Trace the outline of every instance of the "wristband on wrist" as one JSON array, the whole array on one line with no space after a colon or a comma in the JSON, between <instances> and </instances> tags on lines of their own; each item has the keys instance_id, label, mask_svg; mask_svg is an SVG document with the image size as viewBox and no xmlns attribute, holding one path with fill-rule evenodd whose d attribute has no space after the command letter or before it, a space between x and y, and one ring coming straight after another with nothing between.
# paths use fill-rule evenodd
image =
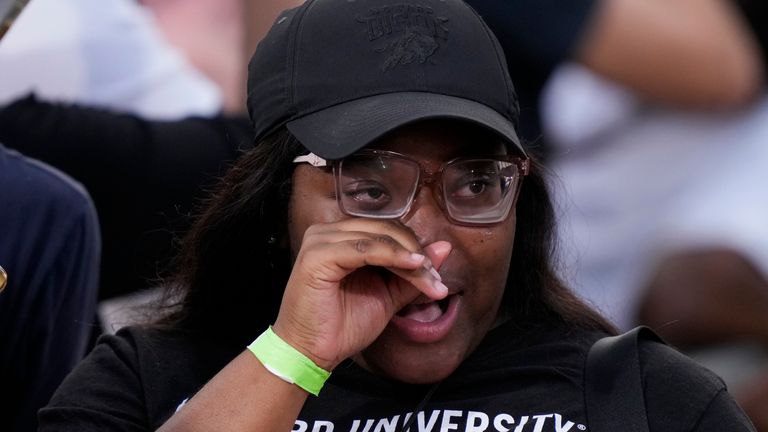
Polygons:
<instances>
[{"instance_id":1,"label":"wristband on wrist","mask_svg":"<svg viewBox=\"0 0 768 432\"><path fill-rule=\"evenodd\" d=\"M330 375L330 372L326 371L318 366L311 360L276 335L271 326L254 341L248 346L248 350L252 352L268 371L288 383L295 384L306 391L316 396Z\"/></svg>"}]
</instances>

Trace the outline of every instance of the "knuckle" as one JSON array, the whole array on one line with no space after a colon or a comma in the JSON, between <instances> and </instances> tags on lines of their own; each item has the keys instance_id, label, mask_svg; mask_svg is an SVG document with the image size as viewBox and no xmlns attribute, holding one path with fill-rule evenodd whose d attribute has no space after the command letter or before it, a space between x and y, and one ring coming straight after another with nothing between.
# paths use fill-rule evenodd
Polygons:
<instances>
[{"instance_id":1,"label":"knuckle","mask_svg":"<svg viewBox=\"0 0 768 432\"><path fill-rule=\"evenodd\" d=\"M399 243L392 237L389 235L383 234L375 237L375 241L382 244L387 245L394 247L400 246L399 245Z\"/></svg>"},{"instance_id":2,"label":"knuckle","mask_svg":"<svg viewBox=\"0 0 768 432\"><path fill-rule=\"evenodd\" d=\"M356 251L360 253L366 253L369 249L371 245L371 241L368 239L358 239L353 242L353 246Z\"/></svg>"},{"instance_id":3,"label":"knuckle","mask_svg":"<svg viewBox=\"0 0 768 432\"><path fill-rule=\"evenodd\" d=\"M415 232L408 226L397 220L377 220L377 232L379 232L381 237L387 237L392 240L392 243L387 244L402 245L406 247L418 244ZM382 240L382 242L387 242L387 240Z\"/></svg>"},{"instance_id":4,"label":"knuckle","mask_svg":"<svg viewBox=\"0 0 768 432\"><path fill-rule=\"evenodd\" d=\"M310 225L304 232L303 236L303 240L305 240L313 236L318 232L318 228L317 225Z\"/></svg>"}]
</instances>

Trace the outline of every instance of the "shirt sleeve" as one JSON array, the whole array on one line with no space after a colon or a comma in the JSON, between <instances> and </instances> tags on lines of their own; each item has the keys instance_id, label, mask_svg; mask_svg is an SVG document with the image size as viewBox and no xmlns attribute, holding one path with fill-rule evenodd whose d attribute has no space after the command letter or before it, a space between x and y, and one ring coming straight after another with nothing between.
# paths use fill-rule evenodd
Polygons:
<instances>
[{"instance_id":1,"label":"shirt sleeve","mask_svg":"<svg viewBox=\"0 0 768 432\"><path fill-rule=\"evenodd\" d=\"M144 398L144 393L138 371L139 369L135 347L123 332L119 332L117 336L103 336L90 354L64 381L53 396L48 406L40 410L38 416L40 432L52 432L77 431L81 432L100 431L115 431L134 432L150 430Z\"/></svg>"}]
</instances>

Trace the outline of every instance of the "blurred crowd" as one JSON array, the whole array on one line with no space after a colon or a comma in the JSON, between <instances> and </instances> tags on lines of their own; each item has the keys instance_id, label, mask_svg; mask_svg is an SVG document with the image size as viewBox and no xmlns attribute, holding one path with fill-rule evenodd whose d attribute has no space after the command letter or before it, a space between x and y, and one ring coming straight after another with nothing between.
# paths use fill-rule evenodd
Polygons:
<instances>
[{"instance_id":1,"label":"blurred crowd","mask_svg":"<svg viewBox=\"0 0 768 432\"><path fill-rule=\"evenodd\" d=\"M552 171L552 188L557 197L562 278L624 331L645 324L723 377L760 432L768 432L768 188L768 101L765 90L768 49L768 7L758 0L467 0L490 25L510 58L527 59L509 68L520 99L523 140ZM207 190L241 152L253 145L244 105L246 66L251 53L281 10L301 4L300 0L32 0L0 41L0 262L8 278L0 299L0 430L34 430L36 412L100 334L142 319L142 305L161 300L154 294L171 262L176 244Z\"/></svg>"}]
</instances>

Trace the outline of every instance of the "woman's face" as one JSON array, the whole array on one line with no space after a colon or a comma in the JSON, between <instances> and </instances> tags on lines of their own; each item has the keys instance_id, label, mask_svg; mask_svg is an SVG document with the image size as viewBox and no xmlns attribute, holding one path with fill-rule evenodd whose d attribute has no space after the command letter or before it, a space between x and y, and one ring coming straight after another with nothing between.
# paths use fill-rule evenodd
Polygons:
<instances>
[{"instance_id":1,"label":"woman's face","mask_svg":"<svg viewBox=\"0 0 768 432\"><path fill-rule=\"evenodd\" d=\"M436 201L430 187L425 185L418 193L411 209L400 221L406 230L410 230L423 247L438 241L448 241L452 247L450 253L437 266L443 282L449 288L449 297L440 304L439 317L434 317L434 304L430 316L425 315L429 305L417 304L426 302L423 297L401 310L372 344L353 358L356 362L367 369L404 382L423 383L437 381L452 373L474 349L496 321L507 277L512 251L515 228L514 210L502 223L484 227L461 226L450 222ZM504 147L482 130L463 123L443 121L429 121L401 128L375 143L370 147L402 153L417 161L428 171L436 171L443 163L456 157L505 153ZM289 236L293 257L298 253L305 229L314 224L338 221L349 217L341 212L336 201L333 175L329 171L302 164L296 167L289 211Z\"/></svg>"}]
</instances>

